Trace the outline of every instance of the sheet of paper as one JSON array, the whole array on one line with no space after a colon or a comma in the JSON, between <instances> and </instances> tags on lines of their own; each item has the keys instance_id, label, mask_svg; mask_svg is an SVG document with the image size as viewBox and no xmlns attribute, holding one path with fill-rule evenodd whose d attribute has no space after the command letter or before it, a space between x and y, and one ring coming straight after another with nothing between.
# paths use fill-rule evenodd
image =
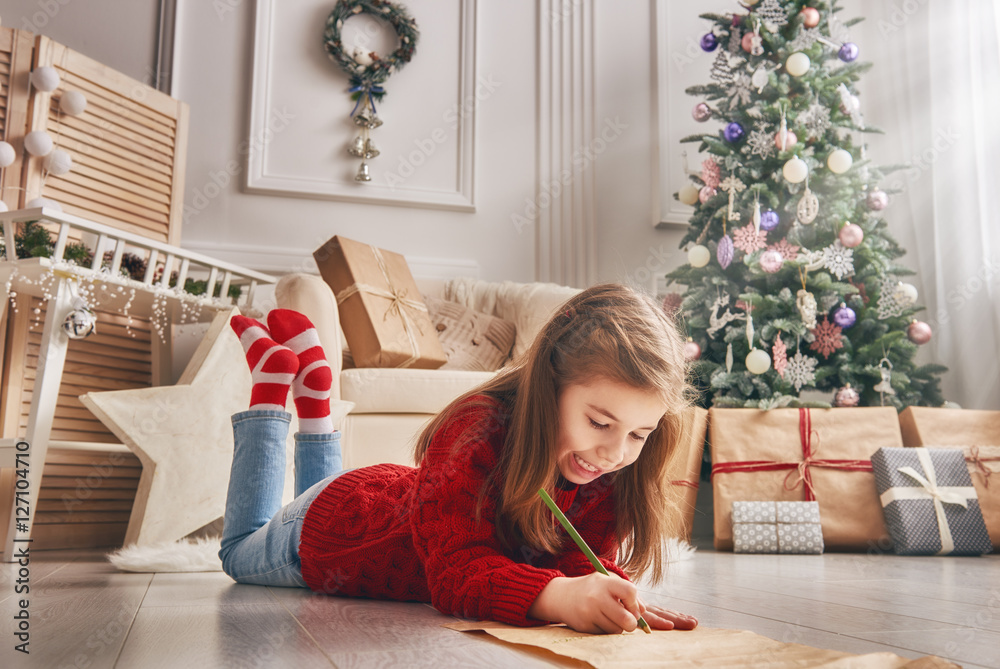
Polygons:
<instances>
[{"instance_id":1,"label":"sheet of paper","mask_svg":"<svg viewBox=\"0 0 1000 669\"><path fill-rule=\"evenodd\" d=\"M771 669L787 669L807 667L866 669L957 669L960 666L930 655L914 661L888 652L859 655L778 641L744 630L715 629L699 627L691 631L655 631L651 634L636 632L618 635L591 635L577 632L564 626L521 628L493 622L461 621L443 626L458 631L483 631L507 643L532 646L587 663L596 669L644 669L676 667L757 667Z\"/></svg>"}]
</instances>

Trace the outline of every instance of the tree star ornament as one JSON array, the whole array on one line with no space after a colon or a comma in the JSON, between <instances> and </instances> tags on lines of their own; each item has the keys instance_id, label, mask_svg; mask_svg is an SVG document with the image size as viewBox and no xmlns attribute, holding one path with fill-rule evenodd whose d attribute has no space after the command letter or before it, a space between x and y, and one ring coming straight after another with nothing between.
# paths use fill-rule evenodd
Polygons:
<instances>
[{"instance_id":1,"label":"tree star ornament","mask_svg":"<svg viewBox=\"0 0 1000 669\"><path fill-rule=\"evenodd\" d=\"M371 180L366 162L380 154L371 137L371 131L383 124L377 115L375 103L382 100L385 92L381 85L392 74L400 69L412 59L419 34L415 19L411 18L404 6L387 0L339 0L327 19L324 34L324 43L330 59L341 67L349 77L351 98L357 102L350 114L360 132L347 150L350 155L362 158L362 163L354 180L365 183ZM345 49L341 35L344 23L349 19L362 13L368 14L389 23L394 29L399 39L399 48L384 57L356 46L348 53Z\"/></svg>"}]
</instances>

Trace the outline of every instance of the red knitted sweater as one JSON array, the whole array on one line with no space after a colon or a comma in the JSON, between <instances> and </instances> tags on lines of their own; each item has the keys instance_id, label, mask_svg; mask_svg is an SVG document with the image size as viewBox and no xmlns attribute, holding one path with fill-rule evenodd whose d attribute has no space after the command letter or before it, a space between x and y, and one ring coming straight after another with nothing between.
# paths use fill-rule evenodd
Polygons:
<instances>
[{"instance_id":1,"label":"red knitted sweater","mask_svg":"<svg viewBox=\"0 0 1000 669\"><path fill-rule=\"evenodd\" d=\"M506 434L506 412L498 401L490 400L494 410L463 406L451 421L436 433L418 469L389 463L354 470L337 478L311 503L304 520L299 547L303 577L312 590L332 594L432 603L442 613L466 618L492 620L522 626L545 624L526 615L541 590L556 576L582 576L594 571L589 561L567 536L561 554L542 553L526 546L505 553L495 535L495 498L486 494L481 508L481 521L477 523L475 511L480 489L497 461ZM617 553L613 487L605 476L587 485L557 491L556 501L607 568L625 578L625 574L613 561ZM471 437L460 451L452 452L457 439Z\"/></svg>"}]
</instances>

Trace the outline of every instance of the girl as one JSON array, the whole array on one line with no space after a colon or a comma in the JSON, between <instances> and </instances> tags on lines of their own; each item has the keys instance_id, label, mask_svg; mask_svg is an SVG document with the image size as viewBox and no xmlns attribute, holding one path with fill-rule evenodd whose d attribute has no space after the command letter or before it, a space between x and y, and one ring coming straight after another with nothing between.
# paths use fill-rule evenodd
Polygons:
<instances>
[{"instance_id":1,"label":"girl","mask_svg":"<svg viewBox=\"0 0 1000 669\"><path fill-rule=\"evenodd\" d=\"M630 578L649 571L655 583L662 575L662 539L668 534L664 470L678 443L681 410L687 406L688 390L682 340L672 322L650 298L621 285L607 284L592 287L571 298L545 326L525 355L485 384L450 403L420 434L415 453L416 468L386 463L341 473L340 434L332 431L329 413L330 372L314 329L303 315L287 310L271 310L266 327L248 318L235 317L232 323L247 353L254 381L250 411L233 416L235 447L220 555L225 571L240 583L306 587L324 593L430 603L445 614L526 626L560 621L583 633L617 633L634 630L641 614L653 629L694 629L695 618L642 603ZM295 500L279 511L289 415L283 409L291 385L301 430L295 436ZM545 487L612 575L597 574L585 556L565 534L536 492Z\"/></svg>"}]
</instances>

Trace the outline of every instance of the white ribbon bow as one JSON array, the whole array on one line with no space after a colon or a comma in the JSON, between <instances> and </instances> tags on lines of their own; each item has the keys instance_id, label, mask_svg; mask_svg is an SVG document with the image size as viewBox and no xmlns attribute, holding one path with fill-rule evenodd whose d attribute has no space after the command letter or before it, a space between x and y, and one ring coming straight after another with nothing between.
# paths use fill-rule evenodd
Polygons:
<instances>
[{"instance_id":1,"label":"white ribbon bow","mask_svg":"<svg viewBox=\"0 0 1000 669\"><path fill-rule=\"evenodd\" d=\"M932 499L936 513L942 547L937 555L947 555L954 551L954 540L945 513L944 504L955 504L968 509L967 499L974 499L978 496L973 486L937 486L934 466L926 449L914 448L925 474L926 478L909 466L898 468L898 471L919 483L921 487L893 487L887 490L880 496L884 508L890 501L906 499Z\"/></svg>"}]
</instances>

